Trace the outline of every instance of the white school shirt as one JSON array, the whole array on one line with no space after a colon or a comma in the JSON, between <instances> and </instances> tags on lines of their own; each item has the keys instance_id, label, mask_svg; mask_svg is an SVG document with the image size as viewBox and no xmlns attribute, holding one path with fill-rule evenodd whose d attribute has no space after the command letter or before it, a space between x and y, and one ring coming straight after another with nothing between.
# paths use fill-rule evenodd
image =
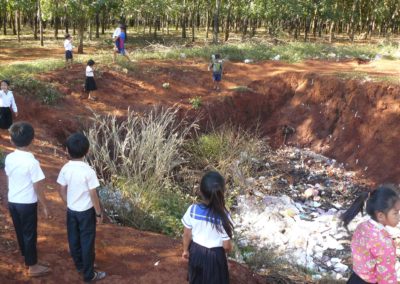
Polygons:
<instances>
[{"instance_id":1,"label":"white school shirt","mask_svg":"<svg viewBox=\"0 0 400 284\"><path fill-rule=\"evenodd\" d=\"M73 49L73 48L72 44L70 40L66 39L64 42L64 47L66 51L72 51Z\"/></svg>"},{"instance_id":2,"label":"white school shirt","mask_svg":"<svg viewBox=\"0 0 400 284\"><path fill-rule=\"evenodd\" d=\"M67 206L70 210L82 212L87 210L93 207L93 204L91 200L89 191L95 189L100 185L95 172L88 164L82 161L70 161L64 165L59 174L57 181L57 183L63 186L67 186Z\"/></svg>"},{"instance_id":3,"label":"white school shirt","mask_svg":"<svg viewBox=\"0 0 400 284\"><path fill-rule=\"evenodd\" d=\"M29 204L35 203L38 201L36 192L33 187L33 184L44 179L45 177L38 161L37 161L32 153L25 151L17 150L7 155L5 161L5 171L8 178L8 201L12 203Z\"/></svg>"},{"instance_id":4,"label":"white school shirt","mask_svg":"<svg viewBox=\"0 0 400 284\"><path fill-rule=\"evenodd\" d=\"M214 220L218 222L222 220L216 219L209 220L211 219L207 217L208 208L204 205L200 204L194 204L189 207L186 212L181 221L185 227L192 230L192 240L196 243L200 245L208 248L221 247L223 246L223 241L230 240L230 238L227 234L223 227L222 232L218 232L216 228L209 222Z\"/></svg>"},{"instance_id":5,"label":"white school shirt","mask_svg":"<svg viewBox=\"0 0 400 284\"><path fill-rule=\"evenodd\" d=\"M119 36L121 32L121 28L119 27L117 27L114 32L112 37L115 38L119 37Z\"/></svg>"},{"instance_id":6,"label":"white school shirt","mask_svg":"<svg viewBox=\"0 0 400 284\"><path fill-rule=\"evenodd\" d=\"M12 109L15 113L18 112L16 104L12 91L10 91L8 90L6 94L3 90L0 90L0 107L11 107Z\"/></svg>"},{"instance_id":7,"label":"white school shirt","mask_svg":"<svg viewBox=\"0 0 400 284\"><path fill-rule=\"evenodd\" d=\"M86 68L86 76L89 77L94 77L94 72L92 67L88 66Z\"/></svg>"}]
</instances>

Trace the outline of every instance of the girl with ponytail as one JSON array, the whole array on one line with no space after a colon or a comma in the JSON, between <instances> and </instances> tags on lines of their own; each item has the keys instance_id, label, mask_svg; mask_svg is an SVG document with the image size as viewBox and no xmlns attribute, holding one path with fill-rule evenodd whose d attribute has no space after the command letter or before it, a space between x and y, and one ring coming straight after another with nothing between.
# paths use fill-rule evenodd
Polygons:
<instances>
[{"instance_id":1,"label":"girl with ponytail","mask_svg":"<svg viewBox=\"0 0 400 284\"><path fill-rule=\"evenodd\" d=\"M200 187L202 202L198 204L191 205L186 212L182 219L184 227L182 259L189 259L189 284L229 284L229 275L226 255L232 248L231 240L233 233L233 225L225 205L224 193L225 191L225 182L223 177L217 172L212 171L205 174L201 180Z\"/></svg>"},{"instance_id":2,"label":"girl with ponytail","mask_svg":"<svg viewBox=\"0 0 400 284\"><path fill-rule=\"evenodd\" d=\"M353 235L351 244L353 267L353 273L346 284L356 284L375 283L382 284L397 283L397 277L395 268L396 260L396 248L393 240L386 228L386 226L396 227L399 222L400 199L394 188L390 186L382 186L369 193L367 192L363 193L356 199L348 210L342 214L341 219L346 228L358 213L363 212L365 204L367 213L371 218L363 222L358 225Z\"/></svg>"}]
</instances>

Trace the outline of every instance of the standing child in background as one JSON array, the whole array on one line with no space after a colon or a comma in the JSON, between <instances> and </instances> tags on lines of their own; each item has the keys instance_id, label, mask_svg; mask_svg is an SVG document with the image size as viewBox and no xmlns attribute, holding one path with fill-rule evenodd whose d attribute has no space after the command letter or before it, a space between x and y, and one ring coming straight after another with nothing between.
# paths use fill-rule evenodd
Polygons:
<instances>
[{"instance_id":1,"label":"standing child in background","mask_svg":"<svg viewBox=\"0 0 400 284\"><path fill-rule=\"evenodd\" d=\"M68 66L69 65L71 69L72 68L73 60L73 56L72 52L73 48L72 43L72 37L68 34L66 34L65 37L64 45L65 51L65 55L66 63L65 67L67 70Z\"/></svg>"},{"instance_id":2,"label":"standing child in background","mask_svg":"<svg viewBox=\"0 0 400 284\"><path fill-rule=\"evenodd\" d=\"M83 277L85 282L100 280L106 277L106 273L101 271L94 271L95 249L96 221L100 225L102 222L101 210L96 188L100 185L94 170L86 163L83 160L89 149L89 141L82 133L75 133L68 137L66 144L67 150L70 157L70 161L64 165L59 174L57 181L61 185L60 194L63 200L67 205L67 230L70 253L78 272L83 273Z\"/></svg>"},{"instance_id":3,"label":"standing child in background","mask_svg":"<svg viewBox=\"0 0 400 284\"><path fill-rule=\"evenodd\" d=\"M1 82L0 99L0 128L3 129L7 129L11 126L13 121L12 118L12 111L14 112L16 117L18 116L18 112L14 97L12 91L8 90L10 83L8 80L2 80Z\"/></svg>"},{"instance_id":4,"label":"standing child in background","mask_svg":"<svg viewBox=\"0 0 400 284\"><path fill-rule=\"evenodd\" d=\"M95 96L92 96L93 91L97 90L96 81L95 83L94 76L94 66L95 62L91 59L87 62L86 72L85 89L85 90L88 94L88 99L94 101L97 99Z\"/></svg>"},{"instance_id":5,"label":"standing child in background","mask_svg":"<svg viewBox=\"0 0 400 284\"><path fill-rule=\"evenodd\" d=\"M34 130L32 126L25 122L18 122L11 126L10 131L11 141L16 147L15 151L6 156L5 163L5 170L8 180L8 205L14 226L20 250L25 261L25 265L29 267L28 274L31 277L43 276L51 271L48 266L38 261L37 252L37 201L41 203L44 215L47 219L49 216L45 198L42 189L40 189L38 183L45 178L39 163L35 158L33 154L29 152L29 146L34 138Z\"/></svg>"},{"instance_id":6,"label":"standing child in background","mask_svg":"<svg viewBox=\"0 0 400 284\"><path fill-rule=\"evenodd\" d=\"M115 45L114 49L118 49L118 45L117 40L120 35L121 31L121 27L125 27L124 26L121 22L118 27L115 30L112 36L112 39Z\"/></svg>"},{"instance_id":7,"label":"standing child in background","mask_svg":"<svg viewBox=\"0 0 400 284\"><path fill-rule=\"evenodd\" d=\"M184 226L183 245L183 250L182 259L189 259L189 284L229 284L229 278L228 265L226 255L232 248L231 240L233 233L233 225L225 205L224 195L225 189L225 182L223 177L217 172L212 171L205 174L202 179L200 185L200 190L202 199L201 203L192 205L188 208L182 220Z\"/></svg>"},{"instance_id":8,"label":"standing child in background","mask_svg":"<svg viewBox=\"0 0 400 284\"><path fill-rule=\"evenodd\" d=\"M220 82L222 78L223 68L223 62L221 58L220 54L214 54L216 55L212 55L212 61L210 64L208 69L210 70L211 68L212 72L212 76L214 84L213 89L216 90L220 90Z\"/></svg>"},{"instance_id":9,"label":"standing child in background","mask_svg":"<svg viewBox=\"0 0 400 284\"><path fill-rule=\"evenodd\" d=\"M117 53L122 55L126 57L129 61L131 61L125 49L125 44L127 37L126 31L126 27L125 26L121 26L120 31L120 33L117 39L116 40L116 47L114 50L113 59L113 63L117 62L116 61L116 55Z\"/></svg>"},{"instance_id":10,"label":"standing child in background","mask_svg":"<svg viewBox=\"0 0 400 284\"><path fill-rule=\"evenodd\" d=\"M400 206L400 198L393 188L387 186L383 186L369 193L364 193L359 196L345 213L341 217L345 228L353 218L359 213L363 211L364 204L366 200L366 212L371 218L363 222L358 225L353 235L351 244L353 267L353 273L347 283L352 284L378 283L381 284L397 283L397 276L395 267L396 263L396 249L394 241L384 226L396 227L400 220L399 214Z\"/></svg>"}]
</instances>

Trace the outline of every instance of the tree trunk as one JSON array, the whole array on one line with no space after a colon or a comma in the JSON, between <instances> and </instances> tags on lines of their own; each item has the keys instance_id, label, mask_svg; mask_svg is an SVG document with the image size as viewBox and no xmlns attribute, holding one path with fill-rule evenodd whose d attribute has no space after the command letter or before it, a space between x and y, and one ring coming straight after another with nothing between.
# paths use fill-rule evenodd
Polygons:
<instances>
[{"instance_id":1,"label":"tree trunk","mask_svg":"<svg viewBox=\"0 0 400 284\"><path fill-rule=\"evenodd\" d=\"M10 22L12 27L13 35L17 35L15 22L15 18L13 14L14 13L10 13Z\"/></svg>"},{"instance_id":2,"label":"tree trunk","mask_svg":"<svg viewBox=\"0 0 400 284\"><path fill-rule=\"evenodd\" d=\"M197 1L193 0L193 5L191 15L191 19L192 35L192 42L195 42L195 20L196 10L195 12L196 8L196 2Z\"/></svg>"},{"instance_id":3,"label":"tree trunk","mask_svg":"<svg viewBox=\"0 0 400 284\"><path fill-rule=\"evenodd\" d=\"M99 34L100 18L99 15L99 11L97 11L96 14L95 18L96 26L96 33L95 37L98 38L99 38L100 35Z\"/></svg>"},{"instance_id":4,"label":"tree trunk","mask_svg":"<svg viewBox=\"0 0 400 284\"><path fill-rule=\"evenodd\" d=\"M209 16L210 12L209 8L208 9L207 7L206 19L206 39L208 39L209 31ZM210 4L210 0L208 0L208 5L206 6L209 7Z\"/></svg>"},{"instance_id":5,"label":"tree trunk","mask_svg":"<svg viewBox=\"0 0 400 284\"><path fill-rule=\"evenodd\" d=\"M59 17L58 10L58 1L54 1L55 5L55 9L56 13L55 11L54 24L54 37L57 41L58 36L58 32L60 19Z\"/></svg>"},{"instance_id":6,"label":"tree trunk","mask_svg":"<svg viewBox=\"0 0 400 284\"><path fill-rule=\"evenodd\" d=\"M89 24L89 28L88 26L89 31L88 29L89 37L90 42L92 39L92 32L93 26L92 21L89 16L89 22L88 20Z\"/></svg>"},{"instance_id":7,"label":"tree trunk","mask_svg":"<svg viewBox=\"0 0 400 284\"><path fill-rule=\"evenodd\" d=\"M15 24L17 33L17 37L19 43L20 41L20 13L19 9L15 11Z\"/></svg>"},{"instance_id":8,"label":"tree trunk","mask_svg":"<svg viewBox=\"0 0 400 284\"><path fill-rule=\"evenodd\" d=\"M335 22L336 21L332 20L330 25L329 34L329 43L332 43L334 38L334 34Z\"/></svg>"},{"instance_id":9,"label":"tree trunk","mask_svg":"<svg viewBox=\"0 0 400 284\"><path fill-rule=\"evenodd\" d=\"M105 25L106 17L106 13L105 9L103 9L102 14L101 29L101 34L103 34L104 36L105 32Z\"/></svg>"},{"instance_id":10,"label":"tree trunk","mask_svg":"<svg viewBox=\"0 0 400 284\"><path fill-rule=\"evenodd\" d=\"M184 0L183 3L183 9L181 17L181 22L182 34L182 38L186 38L186 0Z\"/></svg>"},{"instance_id":11,"label":"tree trunk","mask_svg":"<svg viewBox=\"0 0 400 284\"><path fill-rule=\"evenodd\" d=\"M78 12L80 13L78 23L78 35L79 41L78 50L78 54L83 54L83 43L84 35L85 19L85 15L82 11ZM79 1L80 7L82 7L82 0Z\"/></svg>"},{"instance_id":12,"label":"tree trunk","mask_svg":"<svg viewBox=\"0 0 400 284\"><path fill-rule=\"evenodd\" d=\"M218 43L218 39L219 25L219 16L220 12L221 0L216 0L216 4L213 19L213 43L216 44Z\"/></svg>"},{"instance_id":13,"label":"tree trunk","mask_svg":"<svg viewBox=\"0 0 400 284\"><path fill-rule=\"evenodd\" d=\"M232 1L228 0L228 7L226 19L225 26L225 35L224 40L227 41L228 41L229 37L230 26L231 16L231 2Z\"/></svg>"},{"instance_id":14,"label":"tree trunk","mask_svg":"<svg viewBox=\"0 0 400 284\"><path fill-rule=\"evenodd\" d=\"M6 35L7 35L7 13L6 9L4 9L4 13L3 24L3 34Z\"/></svg>"},{"instance_id":15,"label":"tree trunk","mask_svg":"<svg viewBox=\"0 0 400 284\"><path fill-rule=\"evenodd\" d=\"M37 3L38 3L37 8L38 6L38 14L39 28L40 38L40 42L41 46L44 46L43 29L43 23L42 16L41 5L40 0L38 0Z\"/></svg>"}]
</instances>

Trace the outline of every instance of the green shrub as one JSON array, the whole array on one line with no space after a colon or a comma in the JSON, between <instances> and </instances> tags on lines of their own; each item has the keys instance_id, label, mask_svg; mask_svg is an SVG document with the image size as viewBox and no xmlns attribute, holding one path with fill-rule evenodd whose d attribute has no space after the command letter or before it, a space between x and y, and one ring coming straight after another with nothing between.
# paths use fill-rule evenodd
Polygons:
<instances>
[{"instance_id":1,"label":"green shrub","mask_svg":"<svg viewBox=\"0 0 400 284\"><path fill-rule=\"evenodd\" d=\"M198 109L201 107L202 103L201 97L197 96L198 97L194 97L190 99L189 98L189 102L191 103L193 109L197 110Z\"/></svg>"},{"instance_id":2,"label":"green shrub","mask_svg":"<svg viewBox=\"0 0 400 284\"><path fill-rule=\"evenodd\" d=\"M52 84L43 82L30 77L22 77L14 82L14 86L19 89L20 92L36 98L43 103L49 105L53 105L63 96Z\"/></svg>"},{"instance_id":3,"label":"green shrub","mask_svg":"<svg viewBox=\"0 0 400 284\"><path fill-rule=\"evenodd\" d=\"M3 150L0 149L0 169L4 169L5 165L5 161L6 155Z\"/></svg>"}]
</instances>

